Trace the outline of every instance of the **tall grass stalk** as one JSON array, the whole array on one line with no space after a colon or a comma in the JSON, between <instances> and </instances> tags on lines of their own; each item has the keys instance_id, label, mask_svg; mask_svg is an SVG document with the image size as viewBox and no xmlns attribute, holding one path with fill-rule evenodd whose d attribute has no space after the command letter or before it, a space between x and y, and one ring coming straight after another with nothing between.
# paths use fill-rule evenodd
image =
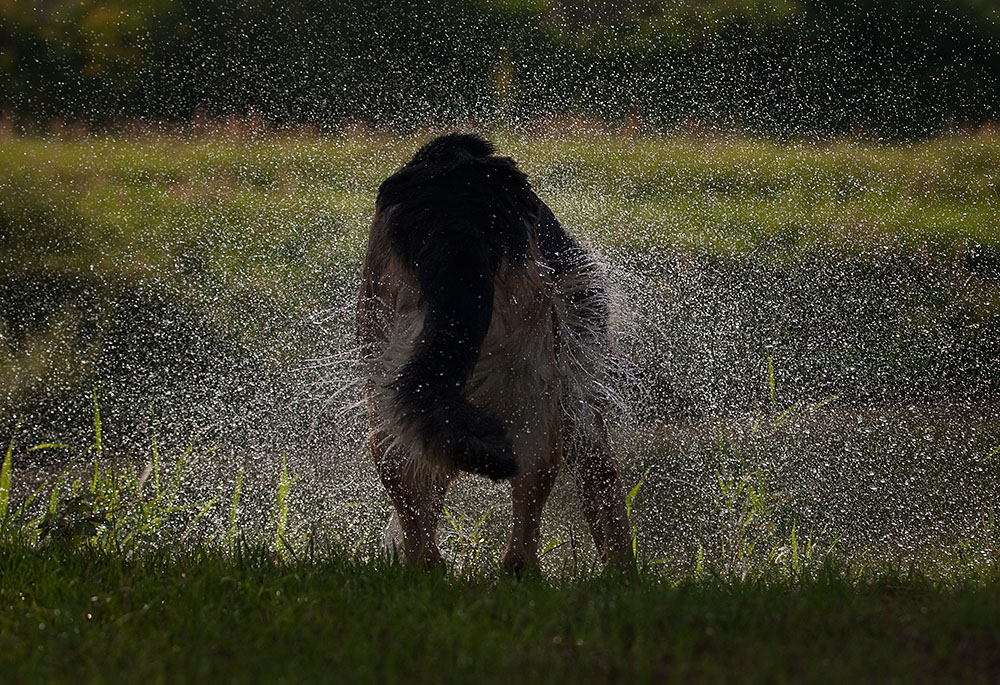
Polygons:
<instances>
[{"instance_id":1,"label":"tall grass stalk","mask_svg":"<svg viewBox=\"0 0 1000 685\"><path fill-rule=\"evenodd\" d=\"M631 546L634 558L638 558L638 525L632 515L634 503L649 472L648 468L632 488L626 495L625 500L625 504L627 517L630 522L631 532Z\"/></svg>"},{"instance_id":2,"label":"tall grass stalk","mask_svg":"<svg viewBox=\"0 0 1000 685\"><path fill-rule=\"evenodd\" d=\"M989 452L982 460L984 462L989 460L996 455L1000 454L1000 445L997 445L994 449Z\"/></svg>"},{"instance_id":3,"label":"tall grass stalk","mask_svg":"<svg viewBox=\"0 0 1000 685\"><path fill-rule=\"evenodd\" d=\"M100 459L103 455L102 428L101 417L96 388L92 390L93 404L93 421L95 438L92 447L94 451L94 473L91 485L91 494L96 493Z\"/></svg>"},{"instance_id":4,"label":"tall grass stalk","mask_svg":"<svg viewBox=\"0 0 1000 685\"><path fill-rule=\"evenodd\" d=\"M10 499L12 464L13 451L16 435L20 428L20 421L19 421L9 442L3 463L0 467L0 525L6 526L7 515Z\"/></svg>"}]
</instances>

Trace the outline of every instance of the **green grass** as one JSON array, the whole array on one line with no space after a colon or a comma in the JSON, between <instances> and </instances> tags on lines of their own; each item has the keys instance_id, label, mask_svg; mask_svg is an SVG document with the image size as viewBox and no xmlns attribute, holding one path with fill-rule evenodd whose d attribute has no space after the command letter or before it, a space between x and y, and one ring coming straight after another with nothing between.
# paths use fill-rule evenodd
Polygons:
<instances>
[{"instance_id":1,"label":"green grass","mask_svg":"<svg viewBox=\"0 0 1000 685\"><path fill-rule=\"evenodd\" d=\"M628 582L595 572L571 525L543 527L545 577L513 582L495 569L503 514L485 490L451 502L440 534L452 573L421 573L377 561L375 542L384 502L359 504L335 488L310 504L304 493L324 490L302 454L249 455L245 463L206 440L167 447L153 430L148 453L126 453L113 407L99 407L93 387L129 379L94 376L117 329L133 324L126 304L149 289L185 303L254 352L282 349L286 337L309 339L286 322L341 304L352 290L378 183L423 140L382 136L235 140L170 138L8 139L0 141L0 253L11 288L1 289L7 320L0 332L0 382L20 412L33 391L49 398L61 387L86 399L94 438L73 449L56 441L34 446L38 422L10 436L0 472L0 672L9 681L511 681L838 681L994 680L1000 670L997 492L997 420L989 408L896 419L890 410L820 400L843 389L798 397L811 365L857 366L860 378L896 368L876 356L889 340L927 344L898 349L896 385L913 378L912 361L945 357L943 330L970 334L956 373L975 368L989 381L996 357L981 331L995 330L997 298L991 259L1000 253L1000 135L987 133L892 146L842 141L812 144L737 139L495 136L501 150L517 158L563 221L604 249L641 260L650 250L671 254L678 271L649 277L651 329L680 336L671 343L683 379L707 359L706 377L751 376L726 357L682 352L701 321L713 340L735 330L734 350L757 345L749 420L707 419L687 428L658 424L659 438L621 435L639 577ZM803 313L790 318L841 334L848 355L809 357L809 345L780 347L788 296L738 290L744 269L789 274ZM882 249L907 257L891 268L918 278L883 284ZM739 298L711 293L713 269L736 282ZM829 283L809 280L817 264L828 279L838 276L844 302L831 301ZM325 529L318 524L356 517L366 530ZM174 336L178 319L169 311L151 325ZM887 287L899 309L876 308ZM649 429L633 416L621 429Z\"/></svg>"},{"instance_id":2,"label":"green grass","mask_svg":"<svg viewBox=\"0 0 1000 685\"><path fill-rule=\"evenodd\" d=\"M446 553L461 566L431 573L384 561L373 544L349 548L322 530L302 529L302 513L289 506L298 480L284 459L262 507L248 503L242 469L227 495L193 500L189 488L199 480L194 449L163 455L154 431L147 466L108 463L100 405L94 399L92 441L75 451L60 443L26 447L14 435L3 464L4 512L0 536L0 668L10 682L234 681L239 682L504 682L514 678L531 682L708 682L989 681L997 674L1000 637L994 627L1000 603L996 529L991 511L987 540L966 540L965 557L934 564L934 550L922 550L922 563L867 562L837 554L826 530L809 532L785 511L789 503L746 442L719 431L714 504L719 527L689 563L665 564L643 552L648 526L636 530L639 574L633 578L596 571L588 562L548 566L545 575L517 580L501 574L491 554L482 554L483 518L471 521L449 510L444 534ZM16 488L19 478L32 475L20 463L42 449L70 453L66 468L33 489ZM803 415L819 412L822 406L786 411L775 398L770 417L753 430L765 454L781 447L775 438ZM648 468L629 494L630 516L649 507Z\"/></svg>"},{"instance_id":3,"label":"green grass","mask_svg":"<svg viewBox=\"0 0 1000 685\"><path fill-rule=\"evenodd\" d=\"M638 294L662 293L663 330L690 331L672 344L676 350L699 341L697 312L707 312L758 347L773 346L785 373L824 396L845 390L874 396L912 385L931 393L942 376L971 379L958 391L970 393L995 381L972 377L969 367L994 367L1000 256L1000 134L988 131L889 146L855 141L779 142L732 137L535 136L500 132L493 136L500 150L519 159L537 189L569 228L601 249L623 271L646 279ZM10 388L10 411L38 403L53 387L85 390L98 382L93 370L107 359L105 339L129 335L130 315L147 323L149 338L171 328L177 319L195 320L206 329L192 332L218 355L232 348L258 350L267 345L305 346L312 340L291 328L316 312L343 306L353 293L378 185L428 136L356 135L337 137L188 138L171 136L0 139L0 259L10 286L0 290L8 344L0 346L0 386ZM815 343L794 337L810 329L773 321L776 309L788 317L816 319L815 328L855 343L837 347L834 367L858 369L844 384L824 378L823 363L799 350ZM702 389L682 388L688 403L701 402ZM718 353L723 370L746 362ZM323 353L320 349L294 350L301 358ZM125 368L133 360L114 360L106 365ZM678 366L703 368L702 360Z\"/></svg>"},{"instance_id":4,"label":"green grass","mask_svg":"<svg viewBox=\"0 0 1000 685\"><path fill-rule=\"evenodd\" d=\"M673 584L647 573L630 582L600 577L519 581L493 576L467 580L347 558L334 552L284 560L261 548L240 549L235 555L204 548L168 548L127 557L81 548L52 547L41 549L9 540L0 546L0 666L10 682L212 681L467 682L665 681L832 682L988 681L997 674L1000 639L994 625L1000 606L1000 584L995 574L942 585L915 574L896 572L860 579L835 568L804 578L688 579Z\"/></svg>"},{"instance_id":5,"label":"green grass","mask_svg":"<svg viewBox=\"0 0 1000 685\"><path fill-rule=\"evenodd\" d=\"M719 254L743 254L777 242L796 251L827 248L851 252L881 244L907 246L968 240L997 244L995 217L1000 209L1000 136L986 131L978 136L935 139L906 145L886 146L847 141L792 144L734 138L626 138L618 136L537 137L497 134L498 148L520 160L539 192L569 225L605 246L706 250ZM77 141L11 138L0 143L0 192L10 206L12 188L61 197L60 207L48 209L48 224L58 223L60 211L83 220L78 238L63 245L63 260L73 261L71 254L99 252L98 267L110 268L122 255L135 260L137 270L162 268L162 248L196 238L213 229L241 230L239 239L219 246L221 266L274 247L303 227L336 220L334 248L346 259L357 259L379 181L403 163L424 138L376 136L305 139L192 140L180 138L125 140L98 137Z\"/></svg>"}]
</instances>

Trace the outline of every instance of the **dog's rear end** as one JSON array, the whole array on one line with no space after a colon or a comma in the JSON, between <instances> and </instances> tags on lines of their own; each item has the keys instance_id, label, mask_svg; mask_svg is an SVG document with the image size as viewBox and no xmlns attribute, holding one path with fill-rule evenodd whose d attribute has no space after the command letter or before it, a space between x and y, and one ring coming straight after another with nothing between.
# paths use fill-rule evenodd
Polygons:
<instances>
[{"instance_id":1,"label":"dog's rear end","mask_svg":"<svg viewBox=\"0 0 1000 685\"><path fill-rule=\"evenodd\" d=\"M448 485L459 470L512 481L513 519L503 566L514 573L537 564L538 531L542 508L551 489L565 445L569 462L574 463L590 525L602 556L627 557L627 529L618 476L593 391L604 380L588 361L606 341L607 305L585 253L560 227L511 159L494 156L492 146L479 137L452 134L432 141L381 186L366 255L357 324L369 371L367 394L372 448L379 474L394 504L406 558L430 565L441 561L434 537ZM591 410L582 413L575 408L581 402Z\"/></svg>"}]
</instances>

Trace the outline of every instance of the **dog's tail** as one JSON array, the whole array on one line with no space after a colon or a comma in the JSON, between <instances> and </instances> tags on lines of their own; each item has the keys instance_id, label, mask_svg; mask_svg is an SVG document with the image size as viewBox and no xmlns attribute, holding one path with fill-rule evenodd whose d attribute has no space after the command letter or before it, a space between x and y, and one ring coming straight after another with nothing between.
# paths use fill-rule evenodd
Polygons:
<instances>
[{"instance_id":1,"label":"dog's tail","mask_svg":"<svg viewBox=\"0 0 1000 685\"><path fill-rule=\"evenodd\" d=\"M518 467L503 421L467 400L461 393L474 368L492 318L495 274L502 260L522 260L531 224L537 217L537 205L524 176L509 159L491 156L492 148L486 141L469 136L449 136L424 147L409 165L388 180L380 190L379 205L393 205L390 233L394 247L416 274L420 289L424 323L412 352L394 380L398 434L416 442L416 447L434 462L498 480L513 476Z\"/></svg>"},{"instance_id":2,"label":"dog's tail","mask_svg":"<svg viewBox=\"0 0 1000 685\"><path fill-rule=\"evenodd\" d=\"M451 234L441 261L450 264L454 270L446 274L424 262L418 263L417 273L424 302L424 323L411 356L400 370L395 382L397 418L404 434L415 435L421 452L434 461L494 479L508 478L516 473L516 460L502 421L463 398L461 392L476 363L492 314L493 284L488 265L468 256L478 252L480 245L463 245L463 233Z\"/></svg>"}]
</instances>

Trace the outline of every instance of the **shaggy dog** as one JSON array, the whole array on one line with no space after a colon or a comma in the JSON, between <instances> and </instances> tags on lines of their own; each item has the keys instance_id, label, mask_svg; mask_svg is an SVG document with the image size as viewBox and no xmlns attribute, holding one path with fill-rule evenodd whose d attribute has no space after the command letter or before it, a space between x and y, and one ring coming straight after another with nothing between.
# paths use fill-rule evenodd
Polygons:
<instances>
[{"instance_id":1,"label":"shaggy dog","mask_svg":"<svg viewBox=\"0 0 1000 685\"><path fill-rule=\"evenodd\" d=\"M357 330L368 374L365 395L371 430L370 443L379 475L396 509L389 525L401 533L401 547L408 561L429 566L442 562L434 535L449 484L460 470L512 483L513 517L502 567L513 574L537 567L540 516L563 459L573 470L591 532L602 560L632 564L621 481L602 417L611 403L609 368L614 359L609 329L609 305L602 275L581 245L563 229L511 158L496 156L492 144L476 135L451 134L434 139L381 185L368 243L357 313Z\"/></svg>"}]
</instances>

